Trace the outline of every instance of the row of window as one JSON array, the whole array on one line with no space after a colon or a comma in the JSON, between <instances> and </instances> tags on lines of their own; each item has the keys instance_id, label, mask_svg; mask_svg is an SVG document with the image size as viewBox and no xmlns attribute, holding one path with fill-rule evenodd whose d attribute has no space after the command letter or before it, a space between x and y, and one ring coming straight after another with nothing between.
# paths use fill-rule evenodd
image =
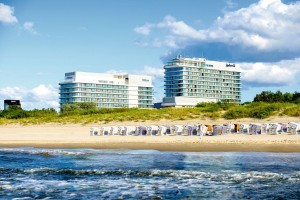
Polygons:
<instances>
[{"instance_id":1,"label":"row of window","mask_svg":"<svg viewBox=\"0 0 300 200\"><path fill-rule=\"evenodd\" d=\"M152 96L138 96L139 101L141 99L152 99Z\"/></svg>"},{"instance_id":2,"label":"row of window","mask_svg":"<svg viewBox=\"0 0 300 200\"><path fill-rule=\"evenodd\" d=\"M170 77L165 77L165 81L178 80L198 80L215 81L240 81L240 78L231 78L227 76L220 76L212 77L214 76L209 77L197 76L172 76Z\"/></svg>"},{"instance_id":3,"label":"row of window","mask_svg":"<svg viewBox=\"0 0 300 200\"><path fill-rule=\"evenodd\" d=\"M67 97L74 97L78 96L87 97L102 97L117 98L128 98L128 95L121 95L113 94L99 93L93 94L95 93L62 93L61 96L62 98Z\"/></svg>"},{"instance_id":4,"label":"row of window","mask_svg":"<svg viewBox=\"0 0 300 200\"><path fill-rule=\"evenodd\" d=\"M170 62L168 62L166 66L193 66L198 67L196 66L201 67L213 67L213 65L211 64L206 63L203 61L188 61L178 60L174 60Z\"/></svg>"},{"instance_id":5,"label":"row of window","mask_svg":"<svg viewBox=\"0 0 300 200\"><path fill-rule=\"evenodd\" d=\"M187 93L188 92L208 93L229 93L227 94L232 93L240 93L240 90L233 90L228 88L227 90L220 90L217 88L212 88L200 89L196 89L193 88L189 89L170 89L166 90L166 93L179 92Z\"/></svg>"},{"instance_id":6,"label":"row of window","mask_svg":"<svg viewBox=\"0 0 300 200\"><path fill-rule=\"evenodd\" d=\"M68 83L64 84L60 84L60 88L70 88L75 87L92 88L104 88L121 89L128 89L128 86L122 85L103 84L99 84L85 83Z\"/></svg>"},{"instance_id":7,"label":"row of window","mask_svg":"<svg viewBox=\"0 0 300 200\"><path fill-rule=\"evenodd\" d=\"M240 81L226 81L218 82L210 81L212 82L208 81L200 81L190 80L188 81L165 81L165 85L171 85L180 84L187 85L185 84L201 85L215 85L230 84L234 85L238 87L239 87L240 83Z\"/></svg>"},{"instance_id":8,"label":"row of window","mask_svg":"<svg viewBox=\"0 0 300 200\"><path fill-rule=\"evenodd\" d=\"M242 72L231 71L215 69L210 69L196 68L178 67L176 68L166 68L165 70L165 74L168 75L172 75L181 74L186 72L190 73L194 72L195 73L206 73L210 74L227 75L235 75L239 76L241 73Z\"/></svg>"},{"instance_id":9,"label":"row of window","mask_svg":"<svg viewBox=\"0 0 300 200\"><path fill-rule=\"evenodd\" d=\"M102 108L128 108L129 106L129 104L113 103L97 103L97 107ZM151 105L143 104L144 103L138 105L139 108L151 108L153 107L152 103ZM61 102L61 106L65 103Z\"/></svg>"},{"instance_id":10,"label":"row of window","mask_svg":"<svg viewBox=\"0 0 300 200\"><path fill-rule=\"evenodd\" d=\"M199 93L200 94L208 94L212 93L217 94L231 94L240 95L240 92L236 91L228 91L212 90L200 90L194 89L191 89L187 90L170 90L166 91L166 94L172 94L172 93L176 95L177 93L181 93L186 94L191 93L195 94L195 95Z\"/></svg>"},{"instance_id":11,"label":"row of window","mask_svg":"<svg viewBox=\"0 0 300 200\"><path fill-rule=\"evenodd\" d=\"M165 85L165 89L172 88L188 88L197 86L195 87L200 88L207 88L207 86L216 86L229 87L240 88L240 84L236 84L224 83L223 84L219 83L207 83L199 85L199 84L192 82L189 84L182 84L166 83Z\"/></svg>"},{"instance_id":12,"label":"row of window","mask_svg":"<svg viewBox=\"0 0 300 200\"><path fill-rule=\"evenodd\" d=\"M231 88L235 89L240 90L240 88L238 84L234 84L226 83L220 84L213 83L215 84L208 84L208 83L200 85L196 84L184 84L178 83L180 84L173 84L165 85L165 89L169 89L188 88L214 88L222 90L222 88L224 89L228 89L228 86L231 90Z\"/></svg>"},{"instance_id":13,"label":"row of window","mask_svg":"<svg viewBox=\"0 0 300 200\"><path fill-rule=\"evenodd\" d=\"M76 97L74 98L61 98L60 102L62 103L66 103L71 102L69 103L76 102L109 102L124 103L128 103L128 99L119 99L103 98L88 98Z\"/></svg>"},{"instance_id":14,"label":"row of window","mask_svg":"<svg viewBox=\"0 0 300 200\"><path fill-rule=\"evenodd\" d=\"M121 90L105 89L94 89L78 88L72 88L68 89L61 89L60 92L63 93L80 92L94 92L109 93L126 94L128 94L128 90Z\"/></svg>"},{"instance_id":15,"label":"row of window","mask_svg":"<svg viewBox=\"0 0 300 200\"><path fill-rule=\"evenodd\" d=\"M151 87L138 87L138 90L141 91L148 91L152 92L153 90L153 88Z\"/></svg>"},{"instance_id":16,"label":"row of window","mask_svg":"<svg viewBox=\"0 0 300 200\"><path fill-rule=\"evenodd\" d=\"M186 93L188 94L182 93L177 93L176 96L184 96L195 97L210 98L227 99L231 99L239 101L240 100L240 96L230 95L226 95L210 94L202 94ZM166 94L166 97L174 97L170 94Z\"/></svg>"},{"instance_id":17,"label":"row of window","mask_svg":"<svg viewBox=\"0 0 300 200\"><path fill-rule=\"evenodd\" d=\"M152 92L138 92L139 95L153 95Z\"/></svg>"},{"instance_id":18,"label":"row of window","mask_svg":"<svg viewBox=\"0 0 300 200\"><path fill-rule=\"evenodd\" d=\"M138 103L141 104L151 104L151 106L153 102L148 100L139 100Z\"/></svg>"}]
</instances>

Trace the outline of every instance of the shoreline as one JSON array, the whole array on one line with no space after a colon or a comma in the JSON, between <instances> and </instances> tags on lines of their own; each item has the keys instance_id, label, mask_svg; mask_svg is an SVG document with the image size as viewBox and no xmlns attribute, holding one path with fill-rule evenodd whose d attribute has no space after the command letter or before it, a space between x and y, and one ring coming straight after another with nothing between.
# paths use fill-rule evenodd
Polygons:
<instances>
[{"instance_id":1,"label":"shoreline","mask_svg":"<svg viewBox=\"0 0 300 200\"><path fill-rule=\"evenodd\" d=\"M79 143L65 143L49 142L45 143L27 142L10 142L2 143L1 141L0 146L2 148L16 148L29 147L38 148L61 149L119 149L142 150L154 150L163 151L186 152L263 152L286 153L293 153L300 152L300 144L255 144L257 145L249 144L230 144L214 143L210 143L176 144L168 144L164 143L148 144L134 142L130 143L104 143L106 144L92 143L85 144Z\"/></svg>"}]
</instances>

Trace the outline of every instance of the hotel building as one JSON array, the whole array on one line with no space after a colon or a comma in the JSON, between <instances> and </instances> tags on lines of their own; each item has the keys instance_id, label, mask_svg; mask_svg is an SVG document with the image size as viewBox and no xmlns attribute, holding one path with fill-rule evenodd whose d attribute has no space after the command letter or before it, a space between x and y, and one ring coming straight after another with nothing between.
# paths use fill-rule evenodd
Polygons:
<instances>
[{"instance_id":1,"label":"hotel building","mask_svg":"<svg viewBox=\"0 0 300 200\"><path fill-rule=\"evenodd\" d=\"M210 61L202 58L188 58L176 57L168 62L164 67L165 71L164 83L165 91L165 98L163 98L162 107L189 107L194 106L198 103L203 102L218 102L223 100L240 103L241 99L241 80L240 82L241 73L237 65L223 62Z\"/></svg>"},{"instance_id":2,"label":"hotel building","mask_svg":"<svg viewBox=\"0 0 300 200\"><path fill-rule=\"evenodd\" d=\"M97 73L77 72L70 72L65 74L65 80L59 83L60 87L60 107L67 103L80 102L95 102L99 108L131 108L135 107L142 108L153 108L153 88L152 81L150 76L134 75L121 75Z\"/></svg>"}]
</instances>

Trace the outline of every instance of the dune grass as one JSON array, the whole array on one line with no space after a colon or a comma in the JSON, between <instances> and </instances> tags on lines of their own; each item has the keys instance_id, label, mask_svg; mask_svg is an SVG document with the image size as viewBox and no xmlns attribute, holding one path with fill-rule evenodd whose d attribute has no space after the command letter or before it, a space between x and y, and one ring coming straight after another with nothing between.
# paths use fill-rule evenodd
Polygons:
<instances>
[{"instance_id":1,"label":"dune grass","mask_svg":"<svg viewBox=\"0 0 300 200\"><path fill-rule=\"evenodd\" d=\"M207 118L216 119L220 118L231 119L249 118L264 119L273 116L285 116L300 117L300 104L288 103L272 103L254 102L252 103L248 103L244 105L229 104L215 103L206 103L198 104L197 107L189 108L174 108L152 109L123 108L117 109L94 109L78 110L67 112L58 113L53 109L47 109L27 111L22 110L7 112L0 112L0 125L13 124L30 125L50 123L58 123L62 124L71 123L82 124L117 121L121 122L124 121L145 121L149 120L154 121L163 119L172 120L203 119Z\"/></svg>"}]
</instances>

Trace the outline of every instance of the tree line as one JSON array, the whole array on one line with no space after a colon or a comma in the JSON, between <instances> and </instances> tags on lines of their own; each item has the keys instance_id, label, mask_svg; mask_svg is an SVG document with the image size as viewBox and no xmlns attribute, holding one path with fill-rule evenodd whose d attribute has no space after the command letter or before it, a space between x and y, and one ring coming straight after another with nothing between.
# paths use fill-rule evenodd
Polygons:
<instances>
[{"instance_id":1,"label":"tree line","mask_svg":"<svg viewBox=\"0 0 300 200\"><path fill-rule=\"evenodd\" d=\"M299 104L300 102L300 93L298 92L291 93L289 92L283 93L279 90L275 92L268 91L264 91L259 94L256 94L255 98L254 98L253 102L259 102L276 103L294 103Z\"/></svg>"}]
</instances>

